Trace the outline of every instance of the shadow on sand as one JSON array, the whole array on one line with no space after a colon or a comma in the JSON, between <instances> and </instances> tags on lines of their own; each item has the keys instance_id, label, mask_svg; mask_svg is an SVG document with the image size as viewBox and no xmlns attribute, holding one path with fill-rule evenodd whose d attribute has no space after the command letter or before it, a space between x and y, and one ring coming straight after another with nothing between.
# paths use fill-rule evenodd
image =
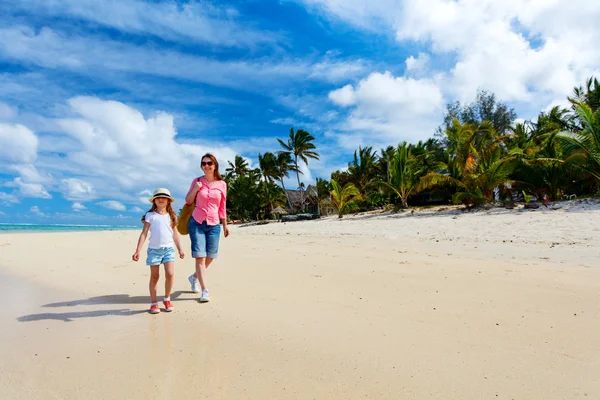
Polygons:
<instances>
[{"instance_id":1,"label":"shadow on sand","mask_svg":"<svg viewBox=\"0 0 600 400\"><path fill-rule=\"evenodd\" d=\"M34 314L23 316L16 318L20 322L29 322L45 320L56 320L66 322L72 322L74 319L99 317L111 315L124 316L129 316L148 312L145 310L135 310L137 311L126 309L117 309L115 310L101 310L77 312L55 313L46 313Z\"/></svg>"},{"instance_id":2,"label":"shadow on sand","mask_svg":"<svg viewBox=\"0 0 600 400\"><path fill-rule=\"evenodd\" d=\"M122 308L121 309L101 310L75 312L55 313L41 313L22 316L16 319L20 322L28 322L44 320L57 320L67 322L71 322L75 319L84 318L90 318L106 316L131 316L148 312L146 309L142 310L133 310ZM140 304L150 304L149 296L131 296L127 294L114 294L110 295L98 296L85 299L46 304L41 307L70 307L82 305L117 305ZM181 294L186 293L194 293L190 292L176 291L171 294L171 301L197 301L197 298L180 298Z\"/></svg>"}]
</instances>

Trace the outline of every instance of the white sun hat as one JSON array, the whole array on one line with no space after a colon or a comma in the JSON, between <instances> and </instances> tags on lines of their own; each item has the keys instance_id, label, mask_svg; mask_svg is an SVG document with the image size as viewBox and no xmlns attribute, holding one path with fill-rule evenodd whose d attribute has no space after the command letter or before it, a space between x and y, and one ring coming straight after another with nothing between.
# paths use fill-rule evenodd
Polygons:
<instances>
[{"instance_id":1,"label":"white sun hat","mask_svg":"<svg viewBox=\"0 0 600 400\"><path fill-rule=\"evenodd\" d=\"M169 190L165 188L159 188L154 191L153 195L149 200L152 204L155 198L162 197L167 198L173 201L175 200L171 195Z\"/></svg>"}]
</instances>

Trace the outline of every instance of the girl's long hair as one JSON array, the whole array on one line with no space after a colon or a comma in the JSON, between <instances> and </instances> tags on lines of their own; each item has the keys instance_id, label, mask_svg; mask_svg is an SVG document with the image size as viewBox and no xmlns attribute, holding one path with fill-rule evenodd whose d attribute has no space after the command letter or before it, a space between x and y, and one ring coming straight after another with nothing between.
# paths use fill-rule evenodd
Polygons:
<instances>
[{"instance_id":1,"label":"girl's long hair","mask_svg":"<svg viewBox=\"0 0 600 400\"><path fill-rule=\"evenodd\" d=\"M171 228L175 228L177 224L177 216L174 211L172 207L172 201L169 199L166 209L169 215L170 215L171 223ZM153 201L151 209L150 209L143 215L141 219L142 223L145 222L145 218L146 214L150 212L154 212L157 210L157 206L155 202L156 201Z\"/></svg>"},{"instance_id":2,"label":"girl's long hair","mask_svg":"<svg viewBox=\"0 0 600 400\"><path fill-rule=\"evenodd\" d=\"M205 158L209 158L213 163L215 167L214 172L214 176L215 180L224 180L219 172L219 166L218 162L216 158L213 154L209 153L206 153L203 157L202 155L201 161Z\"/></svg>"}]
</instances>

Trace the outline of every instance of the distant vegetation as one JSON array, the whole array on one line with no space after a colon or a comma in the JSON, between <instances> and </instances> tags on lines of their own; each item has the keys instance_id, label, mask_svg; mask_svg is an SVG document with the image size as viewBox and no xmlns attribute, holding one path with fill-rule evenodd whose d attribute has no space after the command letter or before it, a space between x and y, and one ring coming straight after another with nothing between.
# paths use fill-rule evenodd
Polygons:
<instances>
[{"instance_id":1,"label":"distant vegetation","mask_svg":"<svg viewBox=\"0 0 600 400\"><path fill-rule=\"evenodd\" d=\"M516 123L517 115L492 93L480 91L472 104L453 103L447 106L443 123L429 140L413 144L405 142L377 150L369 146L356 149L346 171L334 171L329 180L317 178L315 200L323 209L334 208L340 217L347 212L385 207L398 208L434 203L445 204L462 204L468 208L494 201L512 203L533 196L539 200L559 200L572 196L591 196L600 194L600 85L597 79L591 77L585 85L575 88L572 97L567 97L572 106L566 110L557 106L546 112L541 112L535 120ZM287 140L277 139L281 147L279 152L258 154L259 167L252 170L240 155L227 167L225 178L229 185L228 208L232 219L253 219L270 218L272 209L289 205L283 179L296 175L302 199L306 194L300 180L299 160L309 164L311 159L320 159L310 132L292 129Z\"/></svg>"}]
</instances>

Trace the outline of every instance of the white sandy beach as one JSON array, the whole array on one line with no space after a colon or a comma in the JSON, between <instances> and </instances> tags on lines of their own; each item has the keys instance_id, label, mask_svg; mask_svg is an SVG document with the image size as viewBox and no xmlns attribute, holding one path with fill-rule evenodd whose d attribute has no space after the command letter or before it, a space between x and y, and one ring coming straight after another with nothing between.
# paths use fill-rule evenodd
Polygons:
<instances>
[{"instance_id":1,"label":"white sandy beach","mask_svg":"<svg viewBox=\"0 0 600 400\"><path fill-rule=\"evenodd\" d=\"M221 240L221 257L209 268L211 303L198 304L198 295L190 292L187 276L192 272L188 237L183 238L187 259L176 261L175 312L148 315L148 271L144 264L130 261L139 232L127 231L84 233L0 234L0 273L4 311L0 328L0 386L2 399L442 399L600 399L600 337L600 206L593 203L564 203L560 209L527 211L497 209L472 213L424 211L411 213L329 218L313 221L232 227L232 237Z\"/></svg>"}]
</instances>

